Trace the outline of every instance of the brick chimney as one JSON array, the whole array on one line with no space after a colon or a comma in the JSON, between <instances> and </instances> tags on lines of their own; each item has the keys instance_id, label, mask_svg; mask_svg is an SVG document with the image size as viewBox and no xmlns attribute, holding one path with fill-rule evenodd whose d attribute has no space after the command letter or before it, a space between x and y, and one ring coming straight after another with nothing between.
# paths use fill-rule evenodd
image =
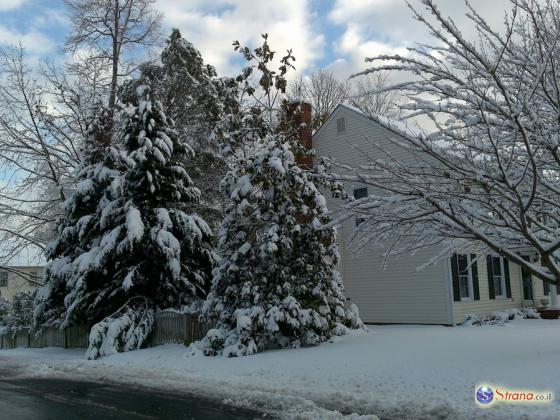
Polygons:
<instances>
[{"instance_id":1,"label":"brick chimney","mask_svg":"<svg viewBox=\"0 0 560 420\"><path fill-rule=\"evenodd\" d=\"M287 103L287 118L288 120L298 132L298 136L301 143L306 150L312 150L312 129L311 125L312 119L312 108L310 103L300 100L295 100ZM310 155L296 156L296 161L302 169L311 169L313 166L313 157Z\"/></svg>"}]
</instances>

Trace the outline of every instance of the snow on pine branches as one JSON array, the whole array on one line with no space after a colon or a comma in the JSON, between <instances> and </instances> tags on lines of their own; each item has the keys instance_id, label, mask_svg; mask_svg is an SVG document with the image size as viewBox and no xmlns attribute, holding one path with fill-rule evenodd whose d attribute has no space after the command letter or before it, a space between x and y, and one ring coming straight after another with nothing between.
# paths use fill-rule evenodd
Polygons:
<instances>
[{"instance_id":1,"label":"snow on pine branches","mask_svg":"<svg viewBox=\"0 0 560 420\"><path fill-rule=\"evenodd\" d=\"M184 156L192 153L190 146L178 138L172 123L164 114L160 103L151 96L148 88L140 87L138 93L139 101L122 112L119 139L125 149L122 158L124 166L120 175L114 174L98 199L94 194L96 205L90 213L61 230L73 233L68 237L61 235L60 241L67 242L79 237L81 246L74 252L64 246L47 268L47 283L41 294L36 318L63 326L75 323L96 323L92 330L88 355L95 357L106 354L109 349L128 350L139 347L151 329L154 311L169 307L180 308L187 305L192 309L200 307L208 291L211 271L215 258L210 242L211 232L205 221L198 216L185 213L182 209L184 203L199 201L200 192L193 184L181 162ZM68 208L74 208L73 201L79 200L84 191L101 184L87 177L71 199ZM110 148L105 150L105 156L113 154ZM55 311L43 310L55 306ZM118 322L118 328L110 325Z\"/></svg>"},{"instance_id":2,"label":"snow on pine branches","mask_svg":"<svg viewBox=\"0 0 560 420\"><path fill-rule=\"evenodd\" d=\"M292 58L291 54L281 59L281 72L275 73L267 67L274 54L269 48L265 38L264 45L252 52L247 49L241 49L247 59L262 71L261 86L265 98L258 101L262 108L256 111L252 106L250 118L237 117L260 130L235 128L237 133L248 133L253 141L256 130L261 133L253 153L239 153L231 170L222 181L223 190L230 200L219 234L219 249L222 259L214 271L212 288L203 310L203 316L217 320L217 327L211 330L204 339L193 346L193 351L201 350L208 355L242 356L252 354L269 346L292 347L319 344L334 335L346 334L350 328L362 327L356 307L346 308L341 277L336 268L339 259L335 229L326 226L330 220L324 196L318 191L307 171L299 167L294 156L306 153L301 147L291 121L286 121L286 107L280 109L272 99L276 93L284 91L283 79ZM244 143L238 135L234 141ZM245 69L244 74L248 77L251 72Z\"/></svg>"},{"instance_id":3,"label":"snow on pine branches","mask_svg":"<svg viewBox=\"0 0 560 420\"><path fill-rule=\"evenodd\" d=\"M140 348L151 331L155 320L154 311L146 297L132 299L114 314L107 317L93 326L90 332L89 339L89 345L86 355L87 359L92 360L119 352L123 352L133 350Z\"/></svg>"},{"instance_id":4,"label":"snow on pine branches","mask_svg":"<svg viewBox=\"0 0 560 420\"><path fill-rule=\"evenodd\" d=\"M98 250L101 243L101 211L109 205L120 185L122 173L129 163L123 154L112 147L101 147L94 139L96 133L92 133L83 152L84 157L77 173L78 182L73 193L63 204L64 216L58 221L55 238L46 248L46 256L49 261L45 269L45 285L37 291L33 320L37 324L55 325L63 327L79 322L89 322L89 315L80 312L80 305L89 306L95 298L97 288L90 294L86 293L88 276L92 277L92 266L86 267L88 260L93 262L94 250ZM98 271L103 270L99 266Z\"/></svg>"}]
</instances>

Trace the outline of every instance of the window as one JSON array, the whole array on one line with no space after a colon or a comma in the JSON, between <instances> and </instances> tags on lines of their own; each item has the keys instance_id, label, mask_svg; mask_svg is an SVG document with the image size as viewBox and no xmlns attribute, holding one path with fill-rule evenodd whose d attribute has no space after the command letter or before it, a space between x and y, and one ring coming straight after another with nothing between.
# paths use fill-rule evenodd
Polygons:
<instances>
[{"instance_id":1,"label":"window","mask_svg":"<svg viewBox=\"0 0 560 420\"><path fill-rule=\"evenodd\" d=\"M346 132L346 124L345 119L343 116L342 118L338 118L336 121L337 127L337 133L342 133Z\"/></svg>"},{"instance_id":2,"label":"window","mask_svg":"<svg viewBox=\"0 0 560 420\"><path fill-rule=\"evenodd\" d=\"M8 287L8 272L6 271L0 271L0 287Z\"/></svg>"},{"instance_id":3,"label":"window","mask_svg":"<svg viewBox=\"0 0 560 420\"><path fill-rule=\"evenodd\" d=\"M468 299L472 298L472 276L470 268L470 256L466 255L458 255L458 263L460 298L463 299Z\"/></svg>"},{"instance_id":4,"label":"window","mask_svg":"<svg viewBox=\"0 0 560 420\"><path fill-rule=\"evenodd\" d=\"M453 287L454 301L475 300L479 300L480 298L479 292L478 275L477 263L475 254L453 254L451 257L451 264Z\"/></svg>"},{"instance_id":5,"label":"window","mask_svg":"<svg viewBox=\"0 0 560 420\"><path fill-rule=\"evenodd\" d=\"M487 268L489 292L490 299L503 298L512 298L509 271L509 264L507 259L495 256L489 255L487 257Z\"/></svg>"},{"instance_id":6,"label":"window","mask_svg":"<svg viewBox=\"0 0 560 420\"><path fill-rule=\"evenodd\" d=\"M533 300L533 295L532 278L531 274L527 268L521 267L522 280L523 292L523 300ZM521 257L527 261L530 261L530 258L527 256L523 256Z\"/></svg>"},{"instance_id":7,"label":"window","mask_svg":"<svg viewBox=\"0 0 560 420\"><path fill-rule=\"evenodd\" d=\"M503 259L498 257L493 257L492 260L493 282L494 286L495 296L498 297L505 298L505 280L503 264Z\"/></svg>"},{"instance_id":8,"label":"window","mask_svg":"<svg viewBox=\"0 0 560 420\"><path fill-rule=\"evenodd\" d=\"M356 188L353 193L354 197L356 200L364 198L368 196L367 189L367 187L362 187L360 188ZM365 219L361 217L356 216L356 227L363 223Z\"/></svg>"}]
</instances>

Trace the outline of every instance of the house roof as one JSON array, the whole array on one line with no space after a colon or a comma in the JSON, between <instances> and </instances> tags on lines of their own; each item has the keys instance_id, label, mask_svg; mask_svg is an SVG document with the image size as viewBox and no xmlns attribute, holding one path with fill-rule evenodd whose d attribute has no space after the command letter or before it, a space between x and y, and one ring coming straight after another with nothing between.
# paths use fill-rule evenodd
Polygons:
<instances>
[{"instance_id":1,"label":"house roof","mask_svg":"<svg viewBox=\"0 0 560 420\"><path fill-rule=\"evenodd\" d=\"M374 114L367 113L355 107L341 103L333 110L327 119L312 136L317 136L330 121L339 108L343 108L371 121L378 124L387 129L400 136L406 137L410 136L414 137L425 136L425 133L420 128L407 124L402 121L394 120L387 117Z\"/></svg>"}]
</instances>

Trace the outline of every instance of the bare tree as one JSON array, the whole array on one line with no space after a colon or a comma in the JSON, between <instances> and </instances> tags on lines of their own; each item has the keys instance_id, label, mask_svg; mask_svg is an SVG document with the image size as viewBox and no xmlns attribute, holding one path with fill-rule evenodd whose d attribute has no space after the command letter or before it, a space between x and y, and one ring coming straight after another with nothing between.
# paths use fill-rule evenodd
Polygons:
<instances>
[{"instance_id":1,"label":"bare tree","mask_svg":"<svg viewBox=\"0 0 560 420\"><path fill-rule=\"evenodd\" d=\"M402 133L401 139L390 139L415 157L405 162L379 149L368 165L359 167L341 166L332 178L343 181L362 182L374 187L371 196L348 203L349 214L358 214L365 220L354 235L359 244L373 243L388 246L389 254L410 253L422 247L443 243L442 257L453 250L477 245L503 256L525 268L539 278L552 284L560 284L560 139L560 7L555 0L511 0L512 10L507 16L505 31L493 30L481 15L468 5L468 16L478 29L477 44L466 39L454 22L443 16L433 0L418 0L432 15L431 21L412 6L415 18L424 24L436 40L434 46L419 45L411 49L410 56L377 56L367 60L380 65L365 72L401 71L418 76L411 81L388 86L385 90L405 93L412 101L401 107L412 115L429 117L437 129L428 136L379 120Z\"/></svg>"},{"instance_id":2,"label":"bare tree","mask_svg":"<svg viewBox=\"0 0 560 420\"><path fill-rule=\"evenodd\" d=\"M19 48L0 49L0 100L3 105L0 111L0 172L4 181L0 184L0 263L11 259L26 250L33 248L36 254L41 253L52 231L52 226L60 211L60 203L64 201L73 182L73 171L80 161L79 152L81 141L88 129L87 116L84 112L83 102L85 93L81 89L79 79L75 89L52 67L46 67L40 76L27 65L23 49Z\"/></svg>"},{"instance_id":3,"label":"bare tree","mask_svg":"<svg viewBox=\"0 0 560 420\"><path fill-rule=\"evenodd\" d=\"M401 114L399 106L402 102L400 95L395 91L385 89L389 84L389 72L377 72L370 73L354 79L354 93L349 99L350 103L364 112L369 115L385 116L394 119L398 119Z\"/></svg>"},{"instance_id":4,"label":"bare tree","mask_svg":"<svg viewBox=\"0 0 560 420\"><path fill-rule=\"evenodd\" d=\"M314 72L308 77L301 77L292 83L288 91L288 98L291 100L305 100L310 102L312 106L313 118L313 126L315 130L323 123L324 123L330 114L340 103L344 103L350 95L350 86L348 82L338 80L330 70L320 69Z\"/></svg>"},{"instance_id":5,"label":"bare tree","mask_svg":"<svg viewBox=\"0 0 560 420\"><path fill-rule=\"evenodd\" d=\"M74 54L83 48L87 49L88 61L96 60L107 63L110 67L108 108L114 110L119 77L130 73L131 69L132 52L138 47L150 47L158 40L161 21L161 15L153 10L154 0L64 0L70 10L72 23L71 35L67 38L66 49Z\"/></svg>"},{"instance_id":6,"label":"bare tree","mask_svg":"<svg viewBox=\"0 0 560 420\"><path fill-rule=\"evenodd\" d=\"M94 130L96 142L107 143L111 137L112 117L120 77L127 75L134 69L133 63L141 56L135 48L151 46L156 42L161 18L152 8L154 0L67 0L66 4L70 9L72 24L71 34L66 43L67 50L74 53L68 63L62 68L49 63L38 66L29 66L22 47L0 49L0 99L2 105L0 119L0 264L4 264L23 252L40 255L53 234L53 227L61 211L61 206L75 185L74 173L81 160L81 151Z\"/></svg>"}]
</instances>

